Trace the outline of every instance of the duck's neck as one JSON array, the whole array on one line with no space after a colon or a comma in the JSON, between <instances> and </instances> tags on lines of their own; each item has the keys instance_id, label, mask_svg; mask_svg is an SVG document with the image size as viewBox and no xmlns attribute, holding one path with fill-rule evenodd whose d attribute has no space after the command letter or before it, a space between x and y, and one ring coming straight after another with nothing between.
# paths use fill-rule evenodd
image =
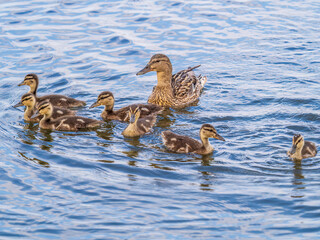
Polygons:
<instances>
[{"instance_id":1,"label":"duck's neck","mask_svg":"<svg viewBox=\"0 0 320 240\"><path fill-rule=\"evenodd\" d=\"M113 105L105 105L104 112L108 114L106 115L112 115L114 113L113 109Z\"/></svg>"},{"instance_id":2,"label":"duck's neck","mask_svg":"<svg viewBox=\"0 0 320 240\"><path fill-rule=\"evenodd\" d=\"M36 83L30 86L29 94L30 93L34 94L34 96L36 96L38 85L38 83Z\"/></svg>"},{"instance_id":3,"label":"duck's neck","mask_svg":"<svg viewBox=\"0 0 320 240\"><path fill-rule=\"evenodd\" d=\"M203 146L206 150L210 150L213 149L213 148L210 143L208 138L204 137L201 138L201 139Z\"/></svg>"},{"instance_id":4,"label":"duck's neck","mask_svg":"<svg viewBox=\"0 0 320 240\"><path fill-rule=\"evenodd\" d=\"M294 154L293 153L293 157L298 159L302 159L302 152L303 146L299 147L301 148L296 148L296 150Z\"/></svg>"},{"instance_id":5,"label":"duck's neck","mask_svg":"<svg viewBox=\"0 0 320 240\"><path fill-rule=\"evenodd\" d=\"M24 119L26 120L30 120L30 119L34 113L35 109L34 110L34 106L26 106L26 108L24 114Z\"/></svg>"},{"instance_id":6,"label":"duck's neck","mask_svg":"<svg viewBox=\"0 0 320 240\"><path fill-rule=\"evenodd\" d=\"M157 72L157 80L158 82L156 87L167 87L171 88L172 72L173 71L169 68L168 67L165 71Z\"/></svg>"}]
</instances>

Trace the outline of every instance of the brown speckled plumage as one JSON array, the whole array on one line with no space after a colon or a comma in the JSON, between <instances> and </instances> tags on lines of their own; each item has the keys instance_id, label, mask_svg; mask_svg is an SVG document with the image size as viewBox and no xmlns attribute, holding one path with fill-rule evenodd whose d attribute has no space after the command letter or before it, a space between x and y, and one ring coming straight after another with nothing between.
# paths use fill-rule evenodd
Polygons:
<instances>
[{"instance_id":1,"label":"brown speckled plumage","mask_svg":"<svg viewBox=\"0 0 320 240\"><path fill-rule=\"evenodd\" d=\"M105 107L104 111L101 113L101 117L105 120L110 120L129 121L130 119L128 113L129 109L135 109L139 108L140 110L140 118L142 118L146 117L150 115L156 115L162 112L163 111L163 107L153 104L133 104L122 108L117 110L114 110L114 97L112 93L108 91L103 91L98 97L98 98L96 102L92 104L90 108L96 107L102 105L106 106Z\"/></svg>"},{"instance_id":2,"label":"brown speckled plumage","mask_svg":"<svg viewBox=\"0 0 320 240\"><path fill-rule=\"evenodd\" d=\"M200 130L200 136L201 142L198 141L190 137L182 135L177 134L170 131L165 131L161 134L163 141L164 145L170 150L174 152L181 153L195 153L204 155L212 153L214 150L209 141L208 138L215 138L219 140L225 141L223 137L218 134L213 126L209 124L203 124Z\"/></svg>"},{"instance_id":3,"label":"brown speckled plumage","mask_svg":"<svg viewBox=\"0 0 320 240\"><path fill-rule=\"evenodd\" d=\"M39 83L38 75L34 74L27 74L24 79L25 80L18 85L18 86L27 85L30 87L29 93L31 93L35 95L37 100L37 102L41 102L45 100L46 100L50 101L53 106L64 107L62 108L76 107L80 107L85 105L85 102L72 98L63 95L55 94L48 95L42 96L41 97L37 96L37 91Z\"/></svg>"},{"instance_id":4,"label":"brown speckled plumage","mask_svg":"<svg viewBox=\"0 0 320 240\"><path fill-rule=\"evenodd\" d=\"M77 116L65 116L54 119L52 117L52 108L53 110L52 104L48 101L44 101L39 104L38 105L38 110L41 115L43 115L43 118L41 119L39 124L40 128L45 129L57 130L62 131L75 131L99 127L99 126L104 122L93 119Z\"/></svg>"},{"instance_id":5,"label":"brown speckled plumage","mask_svg":"<svg viewBox=\"0 0 320 240\"><path fill-rule=\"evenodd\" d=\"M38 114L34 117L32 117L36 112L36 108L37 102L35 97L34 94L30 93L26 93L21 97L21 101L15 106L20 106L24 105L25 106L24 115L24 120L28 121L29 122L38 122L42 119L42 115ZM52 115L52 119L55 119L64 116L71 115L75 115L75 112L71 110L63 108L57 107L53 107Z\"/></svg>"},{"instance_id":6,"label":"brown speckled plumage","mask_svg":"<svg viewBox=\"0 0 320 240\"><path fill-rule=\"evenodd\" d=\"M316 146L313 142L305 141L303 137L299 134L293 136L292 144L292 148L287 153L288 156L293 159L299 160L316 156L317 152L317 150Z\"/></svg>"},{"instance_id":7,"label":"brown speckled plumage","mask_svg":"<svg viewBox=\"0 0 320 240\"><path fill-rule=\"evenodd\" d=\"M199 97L204 86L207 80L207 78L200 75L197 77L192 70L199 67L200 65L184 70L172 75L172 67L171 63L169 59L166 55L162 54L155 54L150 60L146 67L137 73L137 75L141 75L151 71L156 71L158 83L153 89L153 91L148 100L148 103L156 104L161 106L168 107L181 108L189 105L196 101Z\"/></svg>"},{"instance_id":8,"label":"brown speckled plumage","mask_svg":"<svg viewBox=\"0 0 320 240\"><path fill-rule=\"evenodd\" d=\"M122 133L125 137L137 137L142 135L150 131L154 125L156 121L156 115L149 115L143 118L140 118L141 109L138 107L135 109L130 109L128 113L130 119L130 123L127 127Z\"/></svg>"}]
</instances>

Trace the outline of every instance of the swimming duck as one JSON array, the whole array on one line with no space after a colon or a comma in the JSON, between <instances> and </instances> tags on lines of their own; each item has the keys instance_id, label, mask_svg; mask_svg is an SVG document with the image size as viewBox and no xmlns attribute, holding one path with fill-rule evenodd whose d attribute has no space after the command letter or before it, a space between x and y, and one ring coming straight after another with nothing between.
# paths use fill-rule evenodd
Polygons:
<instances>
[{"instance_id":1,"label":"swimming duck","mask_svg":"<svg viewBox=\"0 0 320 240\"><path fill-rule=\"evenodd\" d=\"M293 135L292 146L291 150L287 152L287 154L290 158L299 160L316 156L317 152L316 146L313 142L305 141L304 140L303 135L302 137L299 133L298 135Z\"/></svg>"},{"instance_id":2,"label":"swimming duck","mask_svg":"<svg viewBox=\"0 0 320 240\"><path fill-rule=\"evenodd\" d=\"M156 71L158 83L153 89L153 93L149 96L148 103L156 104L161 106L168 107L181 108L189 105L194 102L198 99L203 88L207 80L208 79L204 76L199 75L197 78L192 70L199 67L200 65L184 70L172 75L172 65L169 59L166 55L162 54L154 54L151 58L148 64L141 70L136 75L141 75L151 71Z\"/></svg>"},{"instance_id":3,"label":"swimming duck","mask_svg":"<svg viewBox=\"0 0 320 240\"><path fill-rule=\"evenodd\" d=\"M163 107L153 104L133 104L114 111L113 109L114 107L114 101L115 103L114 97L112 93L108 91L104 91L98 96L98 100L89 107L92 108L99 106L104 105L105 107L104 111L101 113L101 117L105 120L113 120L126 121L130 121L130 117L129 117L128 113L130 109L135 109L139 108L140 110L140 118L143 118L150 115L156 115L162 112L163 111Z\"/></svg>"},{"instance_id":4,"label":"swimming duck","mask_svg":"<svg viewBox=\"0 0 320 240\"><path fill-rule=\"evenodd\" d=\"M39 114L36 116L32 118L32 117L36 112L36 97L31 93L26 93L21 97L21 101L13 107L26 106L25 110L24 111L24 120L28 121L29 122L38 122L41 120L42 116ZM75 112L68 109L61 108L57 107L53 107L52 118L54 119L58 118L62 116L69 115L75 115Z\"/></svg>"},{"instance_id":5,"label":"swimming duck","mask_svg":"<svg viewBox=\"0 0 320 240\"><path fill-rule=\"evenodd\" d=\"M170 131L165 131L161 133L164 145L170 150L174 152L181 153L195 153L205 155L212 153L214 149L210 144L208 138L215 138L219 140L225 141L225 139L218 134L216 130L212 125L208 124L203 124L200 130L200 136L201 142L187 136L177 134Z\"/></svg>"},{"instance_id":6,"label":"swimming duck","mask_svg":"<svg viewBox=\"0 0 320 240\"><path fill-rule=\"evenodd\" d=\"M44 116L43 117L39 123L40 128L45 129L57 130L62 131L76 131L91 128L99 127L99 126L104 122L93 119L83 117L79 116L65 116L54 119L52 118L53 108L51 102L47 101L42 101L42 102L38 104L38 109L39 113Z\"/></svg>"},{"instance_id":7,"label":"swimming duck","mask_svg":"<svg viewBox=\"0 0 320 240\"><path fill-rule=\"evenodd\" d=\"M126 137L135 137L140 136L150 131L155 123L156 121L156 115L149 115L143 118L140 118L141 111L139 107L138 107L134 110L130 109L128 112L129 118L130 118L130 122L126 129L121 133Z\"/></svg>"},{"instance_id":8,"label":"swimming duck","mask_svg":"<svg viewBox=\"0 0 320 240\"><path fill-rule=\"evenodd\" d=\"M37 75L32 73L33 74L27 74L24 79L18 86L27 85L30 87L29 93L33 93L36 97L37 102L40 102L44 100L49 100L52 104L52 105L60 107L80 107L85 105L85 102L83 101L78 100L62 95L55 94L42 96L43 97L38 97L37 94L36 96L39 83L39 80Z\"/></svg>"}]
</instances>

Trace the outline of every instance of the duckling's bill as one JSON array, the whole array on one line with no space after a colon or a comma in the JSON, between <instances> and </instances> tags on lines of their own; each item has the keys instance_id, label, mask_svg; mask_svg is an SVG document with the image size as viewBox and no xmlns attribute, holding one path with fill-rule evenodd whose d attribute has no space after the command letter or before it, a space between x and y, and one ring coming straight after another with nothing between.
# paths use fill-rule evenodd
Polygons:
<instances>
[{"instance_id":1,"label":"duckling's bill","mask_svg":"<svg viewBox=\"0 0 320 240\"><path fill-rule=\"evenodd\" d=\"M20 86L26 85L25 81L23 81L19 84L17 85Z\"/></svg>"},{"instance_id":2,"label":"duckling's bill","mask_svg":"<svg viewBox=\"0 0 320 240\"><path fill-rule=\"evenodd\" d=\"M96 102L92 104L89 108L89 109L97 107L101 105L99 102Z\"/></svg>"},{"instance_id":3,"label":"duckling's bill","mask_svg":"<svg viewBox=\"0 0 320 240\"><path fill-rule=\"evenodd\" d=\"M215 138L222 141L225 141L225 139L221 136L218 134L217 134L213 137Z\"/></svg>"},{"instance_id":4,"label":"duckling's bill","mask_svg":"<svg viewBox=\"0 0 320 240\"><path fill-rule=\"evenodd\" d=\"M24 105L23 104L20 100L20 102L14 105L13 107L16 108Z\"/></svg>"}]
</instances>

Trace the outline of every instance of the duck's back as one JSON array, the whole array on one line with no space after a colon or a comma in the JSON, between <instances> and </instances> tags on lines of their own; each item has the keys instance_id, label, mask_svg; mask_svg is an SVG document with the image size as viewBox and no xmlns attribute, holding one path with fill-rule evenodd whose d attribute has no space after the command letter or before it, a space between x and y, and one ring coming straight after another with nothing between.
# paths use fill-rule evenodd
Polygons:
<instances>
[{"instance_id":1,"label":"duck's back","mask_svg":"<svg viewBox=\"0 0 320 240\"><path fill-rule=\"evenodd\" d=\"M69 97L63 95L53 94L51 95L46 95L39 97L37 97L37 102L40 102L45 100L49 100L52 105L54 106L66 108L69 107L80 107L85 105L85 102Z\"/></svg>"},{"instance_id":2,"label":"duck's back","mask_svg":"<svg viewBox=\"0 0 320 240\"><path fill-rule=\"evenodd\" d=\"M92 128L100 126L103 122L93 119L77 116L64 116L66 117L61 117L55 120L54 119L55 124L55 128L56 130L65 131L76 131L81 129Z\"/></svg>"},{"instance_id":3,"label":"duck's back","mask_svg":"<svg viewBox=\"0 0 320 240\"><path fill-rule=\"evenodd\" d=\"M139 108L140 110L140 118L144 118L151 115L155 115L160 113L163 111L163 107L153 104L134 104L127 106L115 111L114 110L114 115L115 115L122 121L129 121L129 118L128 111L130 111L130 109L134 109L132 110Z\"/></svg>"},{"instance_id":4,"label":"duck's back","mask_svg":"<svg viewBox=\"0 0 320 240\"><path fill-rule=\"evenodd\" d=\"M177 98L193 98L196 100L200 95L201 91L203 88L207 80L207 78L200 75L197 77L192 70L200 66L201 65L199 65L192 68L186 69L188 70L183 70L173 75L171 85L172 85L173 93Z\"/></svg>"},{"instance_id":5,"label":"duck's back","mask_svg":"<svg viewBox=\"0 0 320 240\"><path fill-rule=\"evenodd\" d=\"M313 142L305 141L302 151L302 157L304 158L308 158L316 156L317 152L317 150L316 146Z\"/></svg>"},{"instance_id":6,"label":"duck's back","mask_svg":"<svg viewBox=\"0 0 320 240\"><path fill-rule=\"evenodd\" d=\"M164 145L170 150L175 152L182 153L187 153L194 152L198 150L202 147L202 144L198 141L192 138L187 136L179 135L170 131L165 131L161 134L163 141Z\"/></svg>"}]
</instances>

